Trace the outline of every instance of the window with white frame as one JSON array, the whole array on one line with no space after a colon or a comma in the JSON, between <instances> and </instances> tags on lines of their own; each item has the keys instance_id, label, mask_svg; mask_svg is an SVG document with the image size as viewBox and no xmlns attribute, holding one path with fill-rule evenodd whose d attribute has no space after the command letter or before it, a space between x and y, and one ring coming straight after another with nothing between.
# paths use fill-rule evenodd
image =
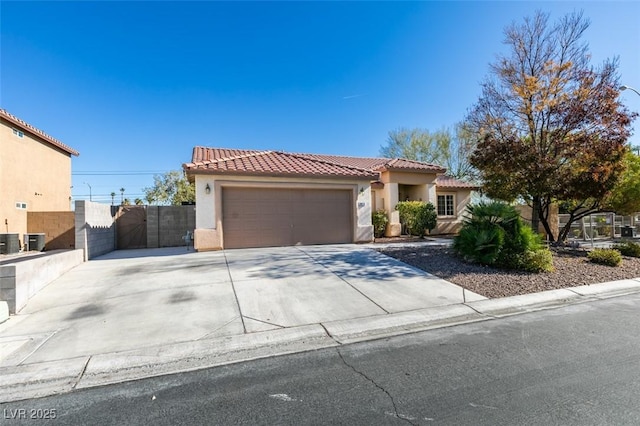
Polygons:
<instances>
[{"instance_id":1,"label":"window with white frame","mask_svg":"<svg viewBox=\"0 0 640 426\"><path fill-rule=\"evenodd\" d=\"M20 138L22 138L24 137L24 133L22 131L15 128L12 129L14 135L15 135Z\"/></svg>"},{"instance_id":2,"label":"window with white frame","mask_svg":"<svg viewBox=\"0 0 640 426\"><path fill-rule=\"evenodd\" d=\"M437 195L437 210L438 216L455 216L455 212L454 195L452 194Z\"/></svg>"},{"instance_id":3,"label":"window with white frame","mask_svg":"<svg viewBox=\"0 0 640 426\"><path fill-rule=\"evenodd\" d=\"M16 202L15 205L17 209L27 209L27 203L21 202Z\"/></svg>"}]
</instances>

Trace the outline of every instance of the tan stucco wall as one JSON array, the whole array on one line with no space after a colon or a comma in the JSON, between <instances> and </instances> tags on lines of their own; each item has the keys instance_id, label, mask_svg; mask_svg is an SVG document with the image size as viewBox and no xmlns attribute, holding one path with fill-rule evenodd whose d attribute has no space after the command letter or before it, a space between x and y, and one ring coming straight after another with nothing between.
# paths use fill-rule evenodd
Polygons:
<instances>
[{"instance_id":1,"label":"tan stucco wall","mask_svg":"<svg viewBox=\"0 0 640 426\"><path fill-rule=\"evenodd\" d=\"M380 181L386 184L387 183L392 182L409 185L415 185L428 184L435 183L437 176L435 173L421 173L398 171L386 171L381 173L380 177Z\"/></svg>"},{"instance_id":2,"label":"tan stucco wall","mask_svg":"<svg viewBox=\"0 0 640 426\"><path fill-rule=\"evenodd\" d=\"M466 207L471 201L471 190L467 189L451 189L444 188L436 190L437 195L454 195L455 216L438 216L437 221L437 225L431 234L455 234L460 230L466 211ZM437 197L434 204L437 209Z\"/></svg>"},{"instance_id":3,"label":"tan stucco wall","mask_svg":"<svg viewBox=\"0 0 640 426\"><path fill-rule=\"evenodd\" d=\"M410 172L388 171L381 173L380 181L384 183L384 188L376 191L376 209L383 209L387 212L389 220L385 234L389 237L401 235L401 227L399 215L395 208L398 202L408 198L413 201L419 201L430 202L435 205L437 202L435 181L437 177L436 173L431 174Z\"/></svg>"},{"instance_id":4,"label":"tan stucco wall","mask_svg":"<svg viewBox=\"0 0 640 426\"><path fill-rule=\"evenodd\" d=\"M71 181L71 161L70 154L56 148L25 131L21 139L12 132L14 125L0 118L0 232L19 233L22 242L23 234L27 232L27 211L70 211ZM27 209L23 210L15 208L16 202L27 203Z\"/></svg>"},{"instance_id":5,"label":"tan stucco wall","mask_svg":"<svg viewBox=\"0 0 640 426\"><path fill-rule=\"evenodd\" d=\"M558 214L559 212L558 205L552 203L550 210L548 222L551 228L554 239L557 239L559 232L559 218ZM517 205L516 208L519 212L521 216L526 222L531 223L532 215L532 208L526 205ZM538 232L546 239L547 235L543 225L540 223L538 228Z\"/></svg>"},{"instance_id":6,"label":"tan stucco wall","mask_svg":"<svg viewBox=\"0 0 640 426\"><path fill-rule=\"evenodd\" d=\"M196 228L194 234L194 248L199 251L210 250L215 250L223 248L222 206L221 200L223 187L253 187L331 189L349 189L353 191L354 207L353 205L354 217L353 242L368 242L373 240L373 227L371 223L371 195L370 182L349 180L301 178L296 179L273 177L234 176L218 176L201 174L203 175L195 175L196 199ZM209 184L209 194L205 191Z\"/></svg>"}]
</instances>

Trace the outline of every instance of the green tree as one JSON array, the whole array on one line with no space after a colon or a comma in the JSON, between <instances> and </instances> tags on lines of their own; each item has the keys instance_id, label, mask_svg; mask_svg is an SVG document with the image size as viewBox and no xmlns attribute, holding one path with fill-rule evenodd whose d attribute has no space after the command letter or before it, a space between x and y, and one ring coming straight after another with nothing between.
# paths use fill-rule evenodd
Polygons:
<instances>
[{"instance_id":1,"label":"green tree","mask_svg":"<svg viewBox=\"0 0 640 426\"><path fill-rule=\"evenodd\" d=\"M637 114L629 112L619 100L617 60L606 60L598 69L591 65L587 45L581 39L590 22L579 13L567 15L554 24L550 24L548 15L538 11L532 18L526 18L522 24L513 24L505 30L505 43L510 49L510 55L500 57L491 66L490 77L482 84L482 94L465 121L466 128L476 136L478 142L470 161L480 172L487 196L508 201L519 199L529 204L533 210L532 228L536 230L541 222L549 237L553 238L549 221L551 203L568 201L572 206L570 222L560 231L559 241L566 238L572 222L601 209L608 193L615 187L623 171L622 164L632 123Z\"/></svg>"},{"instance_id":2,"label":"green tree","mask_svg":"<svg viewBox=\"0 0 640 426\"><path fill-rule=\"evenodd\" d=\"M144 203L144 201L143 200L139 198L135 198L134 203L136 205L143 205Z\"/></svg>"},{"instance_id":3,"label":"green tree","mask_svg":"<svg viewBox=\"0 0 640 426\"><path fill-rule=\"evenodd\" d=\"M607 200L607 207L619 214L630 215L640 211L640 155L636 155L629 151L625 157L625 161L626 167L621 179L612 191Z\"/></svg>"},{"instance_id":4,"label":"green tree","mask_svg":"<svg viewBox=\"0 0 640 426\"><path fill-rule=\"evenodd\" d=\"M191 183L187 180L186 175L181 171L170 171L160 175L154 175L154 186L142 188L145 194L145 198L149 204L172 205L179 205L183 202L190 202L195 201L195 184Z\"/></svg>"},{"instance_id":5,"label":"green tree","mask_svg":"<svg viewBox=\"0 0 640 426\"><path fill-rule=\"evenodd\" d=\"M472 135L463 124L457 124L455 128L455 134L448 129L444 129L433 132L423 129L416 128L412 129L400 128L389 132L386 144L380 148L380 155L387 158L402 158L439 165L447 169L447 174L460 179L475 180L476 172L468 159L473 151L473 140Z\"/></svg>"}]
</instances>

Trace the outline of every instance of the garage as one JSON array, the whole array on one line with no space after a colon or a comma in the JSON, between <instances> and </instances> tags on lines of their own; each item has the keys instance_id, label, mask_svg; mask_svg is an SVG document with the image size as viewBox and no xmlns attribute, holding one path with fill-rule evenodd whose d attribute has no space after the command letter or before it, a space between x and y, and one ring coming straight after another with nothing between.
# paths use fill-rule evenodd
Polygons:
<instances>
[{"instance_id":1,"label":"garage","mask_svg":"<svg viewBox=\"0 0 640 426\"><path fill-rule=\"evenodd\" d=\"M222 221L224 248L239 248L322 244L353 243L353 208L352 191L343 189L275 188L252 188L231 187L222 189Z\"/></svg>"}]
</instances>

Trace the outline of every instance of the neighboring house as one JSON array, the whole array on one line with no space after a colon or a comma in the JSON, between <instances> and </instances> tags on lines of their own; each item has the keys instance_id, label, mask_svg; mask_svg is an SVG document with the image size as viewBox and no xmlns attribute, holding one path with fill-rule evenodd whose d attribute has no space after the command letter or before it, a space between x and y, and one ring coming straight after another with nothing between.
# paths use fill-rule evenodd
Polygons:
<instances>
[{"instance_id":1,"label":"neighboring house","mask_svg":"<svg viewBox=\"0 0 640 426\"><path fill-rule=\"evenodd\" d=\"M387 230L388 237L400 235L401 227L395 205L402 200L419 200L433 203L438 209L438 227L434 233L451 233L456 231L472 191L476 186L445 176L445 169L440 166L402 159L370 158L248 150L194 147L191 163L182 165L188 177L196 185L196 223L194 247L198 250L233 248L363 242L373 241L372 211L382 209L388 212L390 223Z\"/></svg>"},{"instance_id":2,"label":"neighboring house","mask_svg":"<svg viewBox=\"0 0 640 426\"><path fill-rule=\"evenodd\" d=\"M79 155L77 151L32 126L1 108L0 111L0 233L18 233L21 241L27 230L27 211L69 211L71 195L71 155Z\"/></svg>"}]
</instances>

